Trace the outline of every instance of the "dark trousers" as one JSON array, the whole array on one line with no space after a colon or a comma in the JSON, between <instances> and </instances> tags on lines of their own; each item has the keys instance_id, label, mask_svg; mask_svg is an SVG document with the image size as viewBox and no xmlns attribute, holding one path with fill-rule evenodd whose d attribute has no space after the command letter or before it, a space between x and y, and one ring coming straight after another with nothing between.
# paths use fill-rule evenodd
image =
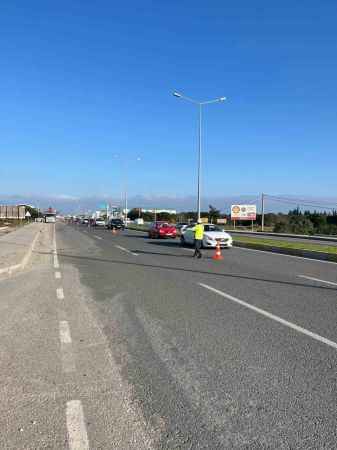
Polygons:
<instances>
[{"instance_id":1,"label":"dark trousers","mask_svg":"<svg viewBox=\"0 0 337 450\"><path fill-rule=\"evenodd\" d=\"M195 239L195 251L193 256L195 257L198 256L196 257L201 257L202 255L200 250L202 246L202 240L198 239Z\"/></svg>"}]
</instances>

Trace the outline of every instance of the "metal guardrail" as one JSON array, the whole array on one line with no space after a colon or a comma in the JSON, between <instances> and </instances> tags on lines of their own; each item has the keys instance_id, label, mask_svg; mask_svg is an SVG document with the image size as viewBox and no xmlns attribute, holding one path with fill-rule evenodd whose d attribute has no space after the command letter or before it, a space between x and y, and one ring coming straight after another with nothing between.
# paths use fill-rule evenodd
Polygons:
<instances>
[{"instance_id":1,"label":"metal guardrail","mask_svg":"<svg viewBox=\"0 0 337 450\"><path fill-rule=\"evenodd\" d=\"M228 232L231 234L243 234L255 236L268 236L288 238L297 239L305 239L309 240L326 241L337 242L337 237L324 235L299 235L283 233L263 232L244 231L242 230L229 230Z\"/></svg>"}]
</instances>

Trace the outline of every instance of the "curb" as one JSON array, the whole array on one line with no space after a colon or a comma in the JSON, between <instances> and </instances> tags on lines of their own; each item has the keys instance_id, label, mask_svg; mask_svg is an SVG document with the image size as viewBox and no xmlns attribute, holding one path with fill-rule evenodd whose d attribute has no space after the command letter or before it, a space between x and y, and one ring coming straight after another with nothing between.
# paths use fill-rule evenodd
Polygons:
<instances>
[{"instance_id":1,"label":"curb","mask_svg":"<svg viewBox=\"0 0 337 450\"><path fill-rule=\"evenodd\" d=\"M18 264L13 265L3 268L0 269L0 275L2 274L6 274L10 275L15 271L20 269L24 269L28 263L34 249L37 240L40 233L41 229L39 229L36 234L27 252L24 256L21 262Z\"/></svg>"},{"instance_id":2,"label":"curb","mask_svg":"<svg viewBox=\"0 0 337 450\"><path fill-rule=\"evenodd\" d=\"M267 252L283 254L287 255L303 257L315 260L328 261L332 262L337 263L337 255L307 250L293 249L279 248L281 247L265 246L260 244L250 243L236 242L234 238L233 245L236 247L248 248L256 250L267 251Z\"/></svg>"}]
</instances>

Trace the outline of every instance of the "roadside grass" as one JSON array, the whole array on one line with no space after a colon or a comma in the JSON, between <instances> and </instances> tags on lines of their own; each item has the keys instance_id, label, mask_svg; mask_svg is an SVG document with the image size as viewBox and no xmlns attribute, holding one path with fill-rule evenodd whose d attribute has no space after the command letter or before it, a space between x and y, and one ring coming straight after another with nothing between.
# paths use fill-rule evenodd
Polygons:
<instances>
[{"instance_id":1,"label":"roadside grass","mask_svg":"<svg viewBox=\"0 0 337 450\"><path fill-rule=\"evenodd\" d=\"M234 243L238 242L257 245L265 248L270 247L276 248L291 249L318 252L330 254L337 255L337 246L322 245L302 242L284 241L285 240L280 241L272 239L257 238L242 236L233 236Z\"/></svg>"}]
</instances>

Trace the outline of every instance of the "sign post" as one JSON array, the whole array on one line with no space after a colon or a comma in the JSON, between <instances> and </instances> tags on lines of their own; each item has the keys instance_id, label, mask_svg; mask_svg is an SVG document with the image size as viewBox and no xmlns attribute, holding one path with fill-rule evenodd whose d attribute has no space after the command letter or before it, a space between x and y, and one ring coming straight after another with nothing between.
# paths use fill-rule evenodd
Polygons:
<instances>
[{"instance_id":1,"label":"sign post","mask_svg":"<svg viewBox=\"0 0 337 450\"><path fill-rule=\"evenodd\" d=\"M236 222L237 220L244 221L250 220L252 225L252 230L253 232L254 222L256 219L256 205L232 205L231 208L231 220L233 220L234 224L234 230L235 228Z\"/></svg>"}]
</instances>

